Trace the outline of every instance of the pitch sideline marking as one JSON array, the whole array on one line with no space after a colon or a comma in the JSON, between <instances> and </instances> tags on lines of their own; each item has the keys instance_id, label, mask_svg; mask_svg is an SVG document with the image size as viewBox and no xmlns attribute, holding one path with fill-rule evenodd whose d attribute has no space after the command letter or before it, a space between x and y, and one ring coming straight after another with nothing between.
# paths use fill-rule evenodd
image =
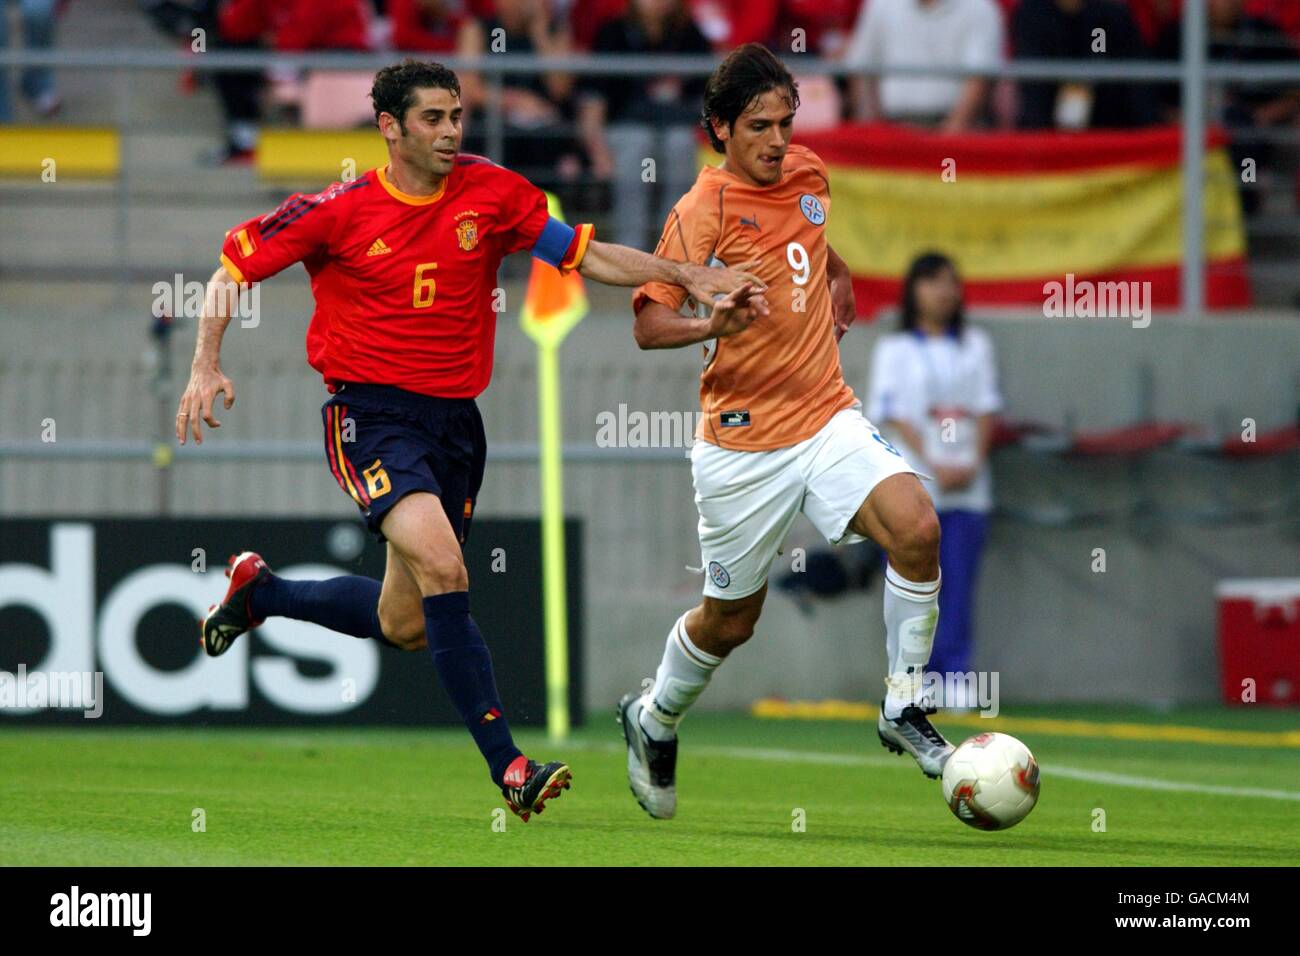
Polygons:
<instances>
[{"instance_id":1,"label":"pitch sideline marking","mask_svg":"<svg viewBox=\"0 0 1300 956\"><path fill-rule=\"evenodd\" d=\"M1147 778L1055 764L1039 765L1044 773L1082 781L1148 790L1198 793L1210 795L1248 797L1300 802L1300 792L1262 788L1239 787ZM776 762L904 769L911 769L911 763L894 758L770 748L753 748L703 745L690 747L688 753L694 755ZM267 736L258 735L263 744L274 743L280 746L320 746L319 739L283 732L273 732ZM615 753L627 751L623 743L570 740L563 745L569 749ZM374 746L368 738L359 735L348 743L354 746ZM173 729L160 732L145 729L141 735L175 737ZM343 741L334 741L332 745L336 746Z\"/></svg>"},{"instance_id":2,"label":"pitch sideline marking","mask_svg":"<svg viewBox=\"0 0 1300 956\"><path fill-rule=\"evenodd\" d=\"M1262 788L1242 787L1165 780L1052 764L1039 766L1046 777L1057 776L1083 781L1146 790L1184 792L1223 796L1248 797L1300 802L1300 792ZM773 748L706 746L691 746L688 753L695 755L774 762L911 769L911 763L885 757L875 757ZM625 745L570 741L565 746L579 745L574 749L625 751Z\"/></svg>"}]
</instances>

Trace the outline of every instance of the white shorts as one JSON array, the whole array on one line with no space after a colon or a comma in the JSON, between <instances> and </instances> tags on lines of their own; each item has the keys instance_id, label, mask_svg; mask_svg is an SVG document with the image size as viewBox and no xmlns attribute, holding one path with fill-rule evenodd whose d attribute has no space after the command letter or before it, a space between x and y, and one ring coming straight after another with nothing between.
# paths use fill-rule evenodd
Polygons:
<instances>
[{"instance_id":1,"label":"white shorts","mask_svg":"<svg viewBox=\"0 0 1300 956\"><path fill-rule=\"evenodd\" d=\"M866 540L847 526L876 484L897 473L919 474L855 407L837 412L817 434L795 445L769 451L728 450L701 440L692 445L691 457L706 596L721 599L737 599L756 592L764 585L771 566L797 514L803 512L832 545Z\"/></svg>"}]
</instances>

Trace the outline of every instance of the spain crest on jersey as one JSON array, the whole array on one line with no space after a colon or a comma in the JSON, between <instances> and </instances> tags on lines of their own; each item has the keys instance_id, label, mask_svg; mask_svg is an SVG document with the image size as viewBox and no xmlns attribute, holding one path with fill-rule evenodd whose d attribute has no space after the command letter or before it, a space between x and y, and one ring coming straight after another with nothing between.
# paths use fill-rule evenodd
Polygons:
<instances>
[{"instance_id":1,"label":"spain crest on jersey","mask_svg":"<svg viewBox=\"0 0 1300 956\"><path fill-rule=\"evenodd\" d=\"M466 219L458 223L456 229L459 247L466 252L471 251L477 246L478 238L477 222L473 219Z\"/></svg>"}]
</instances>

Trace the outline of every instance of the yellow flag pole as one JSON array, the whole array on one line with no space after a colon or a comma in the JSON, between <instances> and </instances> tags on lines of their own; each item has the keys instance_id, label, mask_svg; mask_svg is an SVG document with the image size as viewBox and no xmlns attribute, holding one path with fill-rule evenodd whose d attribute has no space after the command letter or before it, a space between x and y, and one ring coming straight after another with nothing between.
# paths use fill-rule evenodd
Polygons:
<instances>
[{"instance_id":1,"label":"yellow flag pole","mask_svg":"<svg viewBox=\"0 0 1300 956\"><path fill-rule=\"evenodd\" d=\"M562 277L552 266L535 259L520 320L523 328L538 344L539 463L541 488L545 671L547 694L547 728L551 741L564 741L570 730L567 602L562 471L562 428L559 371L559 348L569 331L585 316L588 306L580 277L576 272ZM547 193L551 216L563 219L558 200Z\"/></svg>"}]
</instances>

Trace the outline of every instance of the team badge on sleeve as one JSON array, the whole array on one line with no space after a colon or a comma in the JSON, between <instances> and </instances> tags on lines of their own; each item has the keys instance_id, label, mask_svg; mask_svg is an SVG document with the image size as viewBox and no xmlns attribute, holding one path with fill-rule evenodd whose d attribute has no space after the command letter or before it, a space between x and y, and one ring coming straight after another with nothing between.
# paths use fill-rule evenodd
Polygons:
<instances>
[{"instance_id":1,"label":"team badge on sleeve","mask_svg":"<svg viewBox=\"0 0 1300 956\"><path fill-rule=\"evenodd\" d=\"M254 253L257 248L257 243L246 227L235 233L235 241L240 253L241 257L246 258Z\"/></svg>"},{"instance_id":2,"label":"team badge on sleeve","mask_svg":"<svg viewBox=\"0 0 1300 956\"><path fill-rule=\"evenodd\" d=\"M826 217L824 207L818 198L811 194L805 193L800 198L799 205L801 211L812 224L818 226L824 224Z\"/></svg>"}]
</instances>

